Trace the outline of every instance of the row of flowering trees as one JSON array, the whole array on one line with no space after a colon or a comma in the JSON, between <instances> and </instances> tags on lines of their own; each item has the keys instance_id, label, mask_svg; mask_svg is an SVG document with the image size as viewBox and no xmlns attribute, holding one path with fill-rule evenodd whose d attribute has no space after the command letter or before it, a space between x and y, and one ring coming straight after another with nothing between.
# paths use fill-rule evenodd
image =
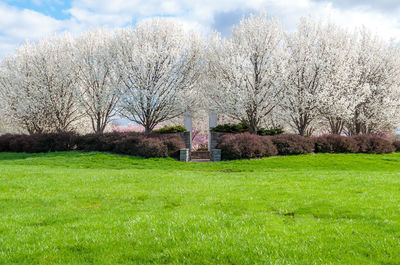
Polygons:
<instances>
[{"instance_id":1,"label":"row of flowering trees","mask_svg":"<svg viewBox=\"0 0 400 265\"><path fill-rule=\"evenodd\" d=\"M281 125L291 129L301 135L309 135L321 128L336 134L345 134L373 133L394 128L399 123L400 89L400 53L396 46L373 35L364 29L351 32L330 23L317 22L310 18L302 18L293 32L285 32L277 19L269 19L264 13L241 20L234 28L230 36L224 39L217 32L203 38L198 32L186 30L180 25L167 18L156 18L144 21L133 27L111 31L104 28L91 31L74 38L67 34L44 39L36 43L27 43L17 48L14 54L4 57L0 67L0 107L7 122L32 133L77 130L85 120L95 132L103 132L114 116L119 115L143 126L148 133L157 125L180 116L187 111L206 106L228 117L248 124L253 133L261 126Z\"/></svg>"},{"instance_id":2,"label":"row of flowering trees","mask_svg":"<svg viewBox=\"0 0 400 265\"><path fill-rule=\"evenodd\" d=\"M230 38L226 39L215 36L207 54L211 69L210 73L209 96L218 107L233 118L248 122L252 131L256 131L258 126L274 121L289 127L301 135L311 135L316 129L323 128L331 133L337 134L346 133L350 135L362 133L371 133L391 129L398 124L400 100L399 88L400 74L400 57L399 48L372 35L364 29L356 32L350 32L330 23L318 23L309 18L301 18L296 31L284 33L278 21L261 15L242 20L239 25L234 27Z\"/></svg>"},{"instance_id":3,"label":"row of flowering trees","mask_svg":"<svg viewBox=\"0 0 400 265\"><path fill-rule=\"evenodd\" d=\"M74 129L82 119L88 120L94 132L103 132L114 116L118 114L143 126L148 133L158 124L181 115L195 101L199 80L202 73L204 43L197 32L187 32L180 26L166 19L157 18L140 23L134 28L129 27L112 32L104 28L88 32L74 38L67 34L42 40L37 43L28 43L16 49L15 53L3 59L0 70L0 89L1 103L6 110L4 114L10 122L14 123L31 133L68 131Z\"/></svg>"}]
</instances>

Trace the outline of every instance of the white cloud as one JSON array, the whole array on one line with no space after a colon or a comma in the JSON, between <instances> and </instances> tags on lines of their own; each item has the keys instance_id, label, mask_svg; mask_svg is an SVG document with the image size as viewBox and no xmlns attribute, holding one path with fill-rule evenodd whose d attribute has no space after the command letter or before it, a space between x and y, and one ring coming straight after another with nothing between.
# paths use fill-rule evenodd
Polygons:
<instances>
[{"instance_id":1,"label":"white cloud","mask_svg":"<svg viewBox=\"0 0 400 265\"><path fill-rule=\"evenodd\" d=\"M365 26L375 32L387 38L400 36L400 27L398 18L400 14L400 9L391 9L387 11L383 8L373 8L378 4L368 6L367 1L361 6L357 4L361 1L356 0L353 5L339 5L339 0L287 0L283 1L277 0L206 0L202 1L180 0L133 0L129 1L123 0L76 0L71 3L71 8L65 11L71 16L66 20L59 20L31 10L21 9L0 3L0 56L7 52L11 51L13 46L27 39L36 40L42 37L67 30L73 33L78 33L99 26L120 27L153 16L169 16L185 25L185 27L207 30L214 28L222 30L228 29L232 23L237 23L241 16L250 12L257 12L262 9L272 16L279 18L285 27L290 30L294 29L300 16L311 15L318 19L329 19L343 26L351 28Z\"/></svg>"},{"instance_id":2,"label":"white cloud","mask_svg":"<svg viewBox=\"0 0 400 265\"><path fill-rule=\"evenodd\" d=\"M0 3L0 56L12 51L14 46L28 40L35 40L44 36L52 35L55 32L62 30L63 26L62 22L50 17L34 11L25 9L21 10L17 8L8 6Z\"/></svg>"}]
</instances>

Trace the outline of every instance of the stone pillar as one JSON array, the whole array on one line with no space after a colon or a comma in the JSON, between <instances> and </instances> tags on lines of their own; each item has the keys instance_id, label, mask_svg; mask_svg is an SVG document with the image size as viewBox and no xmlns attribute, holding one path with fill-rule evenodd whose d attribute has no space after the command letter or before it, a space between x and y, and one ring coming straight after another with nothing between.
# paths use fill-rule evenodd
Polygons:
<instances>
[{"instance_id":1,"label":"stone pillar","mask_svg":"<svg viewBox=\"0 0 400 265\"><path fill-rule=\"evenodd\" d=\"M190 143L185 145L189 146L189 160L191 160L191 156L192 140L192 113L189 111L184 114L184 126L187 131L188 131L189 135L188 139Z\"/></svg>"},{"instance_id":2,"label":"stone pillar","mask_svg":"<svg viewBox=\"0 0 400 265\"><path fill-rule=\"evenodd\" d=\"M208 140L208 151L211 151L211 138L212 140L211 133L211 128L217 126L218 119L217 112L214 110L210 110L209 113L209 117Z\"/></svg>"},{"instance_id":3,"label":"stone pillar","mask_svg":"<svg viewBox=\"0 0 400 265\"><path fill-rule=\"evenodd\" d=\"M186 112L184 115L184 126L187 131L191 132L192 130L192 116L191 112Z\"/></svg>"},{"instance_id":4,"label":"stone pillar","mask_svg":"<svg viewBox=\"0 0 400 265\"><path fill-rule=\"evenodd\" d=\"M221 149L212 149L210 153L210 160L215 162L216 161L221 161Z\"/></svg>"},{"instance_id":5,"label":"stone pillar","mask_svg":"<svg viewBox=\"0 0 400 265\"><path fill-rule=\"evenodd\" d=\"M179 155L180 161L185 162L191 161L190 160L189 153L189 149L180 149L180 157Z\"/></svg>"}]
</instances>

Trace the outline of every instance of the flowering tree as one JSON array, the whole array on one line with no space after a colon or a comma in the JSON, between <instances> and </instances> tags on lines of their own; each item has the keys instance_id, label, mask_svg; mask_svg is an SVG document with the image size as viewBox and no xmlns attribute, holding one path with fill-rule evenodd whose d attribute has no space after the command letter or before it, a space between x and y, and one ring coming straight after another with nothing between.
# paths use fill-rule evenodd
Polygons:
<instances>
[{"instance_id":1,"label":"flowering tree","mask_svg":"<svg viewBox=\"0 0 400 265\"><path fill-rule=\"evenodd\" d=\"M86 114L90 119L93 132L102 133L112 118L116 113L116 108L120 95L118 90L116 89L119 81L115 68L116 54L114 47L112 47L113 41L113 34L105 28L101 28L85 33L78 37L75 42L75 52L74 61L76 65L76 73L78 88L78 99L83 107Z\"/></svg>"},{"instance_id":2,"label":"flowering tree","mask_svg":"<svg viewBox=\"0 0 400 265\"><path fill-rule=\"evenodd\" d=\"M264 13L258 16L251 15L248 19L242 19L238 25L233 27L231 35L229 39L221 39L217 34L213 38L207 53L209 65L209 77L210 81L207 88L208 97L219 111L235 119L248 123L252 132L256 133L259 125L264 122L269 114L277 105L283 95L281 86L279 86L277 76L281 74L281 55L282 39L283 33L280 25L276 19L268 19Z\"/></svg>"},{"instance_id":3,"label":"flowering tree","mask_svg":"<svg viewBox=\"0 0 400 265\"><path fill-rule=\"evenodd\" d=\"M282 101L280 106L284 114L283 116L287 123L300 135L311 135L313 130L313 125L320 116L321 98L323 95L323 88L327 81L327 64L329 64L329 48L326 42L321 23L315 23L311 18L302 18L298 26L297 30L286 35L286 59L284 60L285 70L280 83L285 88L285 96Z\"/></svg>"},{"instance_id":4,"label":"flowering tree","mask_svg":"<svg viewBox=\"0 0 400 265\"><path fill-rule=\"evenodd\" d=\"M28 56L28 52L25 45L25 49L21 48L18 49L16 54L8 56L3 59L1 67L0 88L1 103L3 111L8 123L17 125L30 133L37 133L46 131L51 128L50 119L46 119L46 115L50 115L45 107L40 94L29 80L31 79L31 73L25 62L26 61L25 56Z\"/></svg>"},{"instance_id":5,"label":"flowering tree","mask_svg":"<svg viewBox=\"0 0 400 265\"><path fill-rule=\"evenodd\" d=\"M181 26L165 18L155 18L137 24L135 28L128 28L117 31L116 46L118 50L118 67L121 78L121 100L119 105L122 116L144 126L146 132L150 132L157 124L181 115L195 102L196 89L202 73L202 41L198 34L185 32Z\"/></svg>"},{"instance_id":6,"label":"flowering tree","mask_svg":"<svg viewBox=\"0 0 400 265\"><path fill-rule=\"evenodd\" d=\"M166 18L155 18L138 23L134 29L130 27L112 32L105 29L97 29L83 34L74 39L67 35L44 39L36 43L27 43L17 48L14 54L4 57L0 65L0 94L1 128L11 128L15 131L21 128L30 133L66 131L89 124L95 132L103 132L116 112L143 127L146 133L163 124L174 121L185 112L192 112L196 117L201 110L218 109L220 119L238 120L247 124L254 134L261 125L289 126L301 135L311 135L317 127L322 132L329 131L336 134L376 133L390 130L399 125L400 97L400 49L391 43L385 42L365 30L350 33L331 23L324 24L305 17L300 20L297 30L285 34L277 20L268 18L262 13L242 20L234 27L230 38L223 38L214 33L207 44L196 32L185 31L183 27ZM205 143L208 122L205 115L193 133L194 141Z\"/></svg>"},{"instance_id":7,"label":"flowering tree","mask_svg":"<svg viewBox=\"0 0 400 265\"><path fill-rule=\"evenodd\" d=\"M60 37L55 37L39 41L37 44L27 43L17 49L14 55L6 57L3 61L1 79L1 84L2 94L8 107L8 114L13 120L17 122L30 133L57 131L66 131L72 129L73 123L81 117L76 101L76 88L75 90L76 79L74 75L74 67L72 61L73 52L72 39L68 34Z\"/></svg>"},{"instance_id":8,"label":"flowering tree","mask_svg":"<svg viewBox=\"0 0 400 265\"><path fill-rule=\"evenodd\" d=\"M327 124L329 132L333 134L342 134L346 120L351 116L351 112L358 103L359 99L359 95L353 94L351 88L354 84L355 80L352 72L355 66L354 65L356 36L346 31L331 23L324 25L320 25L320 35L317 45L324 45L326 48L320 70L320 74L324 81L319 90L319 111L321 115L323 125Z\"/></svg>"},{"instance_id":9,"label":"flowering tree","mask_svg":"<svg viewBox=\"0 0 400 265\"><path fill-rule=\"evenodd\" d=\"M353 108L351 108L351 114L346 124L346 133L352 135L362 133L375 133L389 129L393 129L394 125L398 125L399 119L398 113L400 104L399 100L400 94L399 90L400 60L400 52L397 47L389 43L384 42L364 29L359 32L357 42L355 43L356 51L351 69L352 78L350 95L352 96L355 103Z\"/></svg>"}]
</instances>

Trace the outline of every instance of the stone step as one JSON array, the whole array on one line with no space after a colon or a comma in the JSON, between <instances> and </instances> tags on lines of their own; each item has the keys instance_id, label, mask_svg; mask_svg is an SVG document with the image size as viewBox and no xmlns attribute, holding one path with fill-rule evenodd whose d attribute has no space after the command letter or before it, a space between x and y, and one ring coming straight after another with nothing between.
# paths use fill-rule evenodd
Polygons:
<instances>
[{"instance_id":1,"label":"stone step","mask_svg":"<svg viewBox=\"0 0 400 265\"><path fill-rule=\"evenodd\" d=\"M195 151L191 152L191 158L192 160L201 159L210 159L210 152L208 151Z\"/></svg>"},{"instance_id":2,"label":"stone step","mask_svg":"<svg viewBox=\"0 0 400 265\"><path fill-rule=\"evenodd\" d=\"M209 159L193 159L189 162L211 162L211 160Z\"/></svg>"}]
</instances>

